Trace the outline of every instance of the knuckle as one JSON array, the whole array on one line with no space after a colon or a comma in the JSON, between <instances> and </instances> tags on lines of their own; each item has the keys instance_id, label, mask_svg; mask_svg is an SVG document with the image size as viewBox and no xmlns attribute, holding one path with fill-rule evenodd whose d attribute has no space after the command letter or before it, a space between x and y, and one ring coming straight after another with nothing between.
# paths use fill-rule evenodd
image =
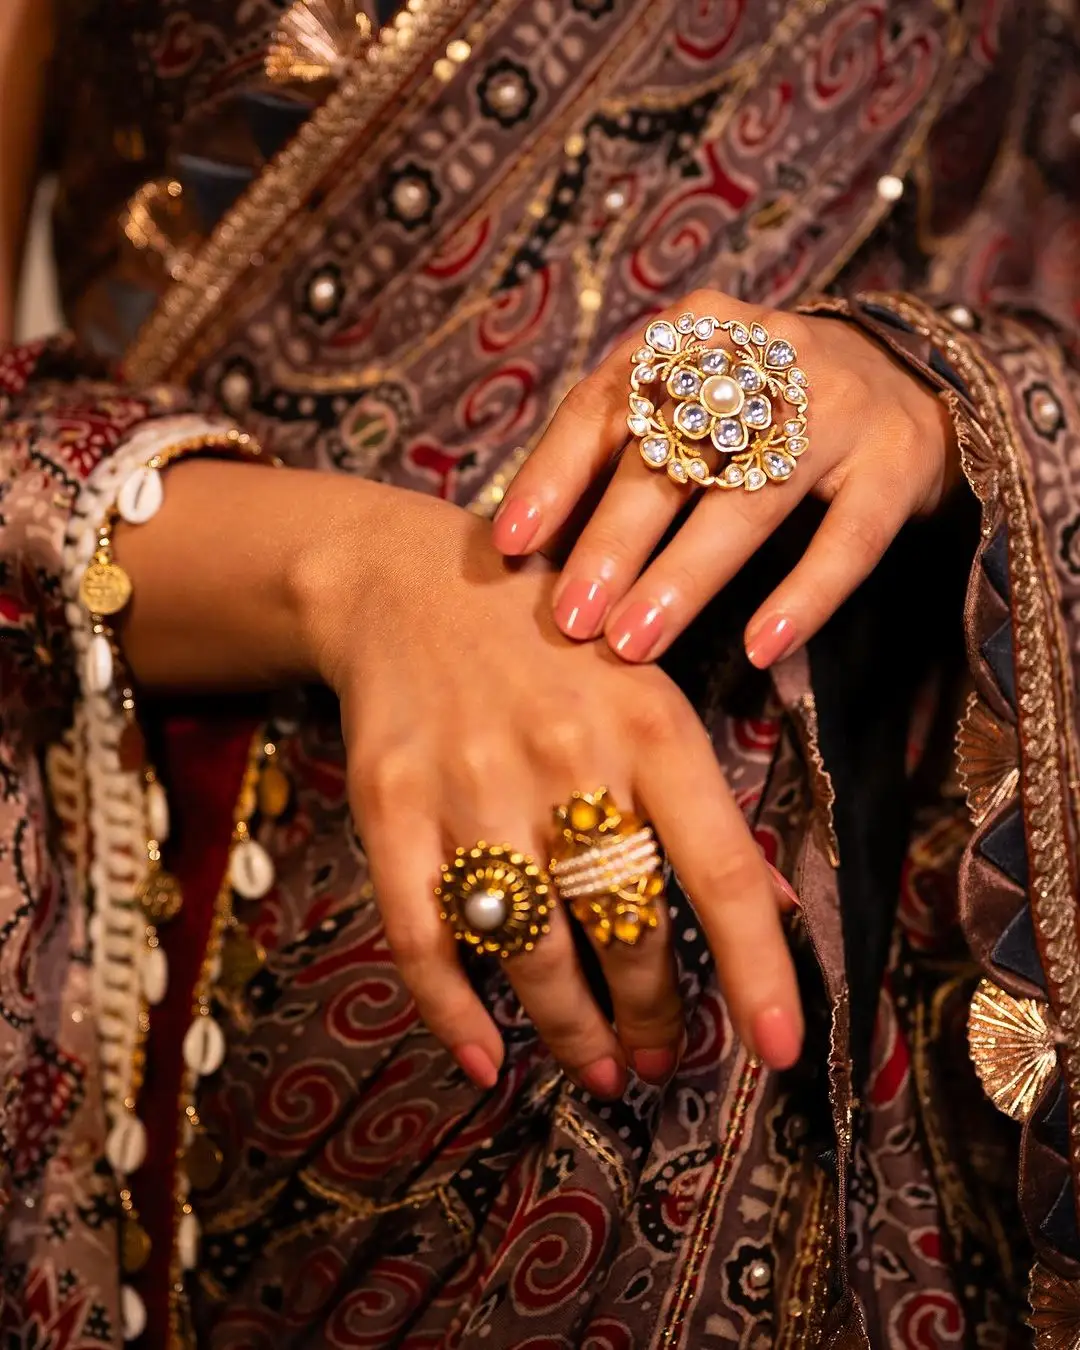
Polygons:
<instances>
[{"instance_id":1,"label":"knuckle","mask_svg":"<svg viewBox=\"0 0 1080 1350\"><path fill-rule=\"evenodd\" d=\"M538 719L534 734L536 751L543 760L561 767L573 768L584 763L590 740L590 734L584 722L577 717L557 713L547 720Z\"/></svg>"},{"instance_id":2,"label":"knuckle","mask_svg":"<svg viewBox=\"0 0 1080 1350\"><path fill-rule=\"evenodd\" d=\"M856 513L845 513L838 522L842 548L853 550L860 556L867 558L877 558L883 554L891 541L891 532L879 513L861 511Z\"/></svg>"},{"instance_id":3,"label":"knuckle","mask_svg":"<svg viewBox=\"0 0 1080 1350\"><path fill-rule=\"evenodd\" d=\"M745 896L762 882L759 864L751 857L741 852L733 852L721 857L709 857L703 860L694 877L693 889L698 899L723 903L726 899Z\"/></svg>"},{"instance_id":4,"label":"knuckle","mask_svg":"<svg viewBox=\"0 0 1080 1350\"><path fill-rule=\"evenodd\" d=\"M361 762L356 771L354 782L356 793L365 813L379 815L401 801L403 797L415 792L421 780L421 756L411 747L402 744L380 752Z\"/></svg>"},{"instance_id":5,"label":"knuckle","mask_svg":"<svg viewBox=\"0 0 1080 1350\"><path fill-rule=\"evenodd\" d=\"M626 712L627 731L635 739L630 743L638 743L654 748L668 744L677 735L676 726L678 715L670 700L658 692L639 696L631 701Z\"/></svg>"},{"instance_id":6,"label":"knuckle","mask_svg":"<svg viewBox=\"0 0 1080 1350\"><path fill-rule=\"evenodd\" d=\"M454 771L455 776L474 798L485 792L490 792L492 784L500 774L506 760L506 751L495 738L473 736L462 739L456 750Z\"/></svg>"},{"instance_id":7,"label":"knuckle","mask_svg":"<svg viewBox=\"0 0 1080 1350\"><path fill-rule=\"evenodd\" d=\"M563 398L560 412L575 421L589 425L605 425L616 411L621 415L625 392L621 387L616 394L613 382L606 379L599 372L594 372L574 385Z\"/></svg>"},{"instance_id":8,"label":"knuckle","mask_svg":"<svg viewBox=\"0 0 1080 1350\"><path fill-rule=\"evenodd\" d=\"M442 955L437 943L429 932L417 929L406 924L392 926L387 925L386 932L387 941L396 964L412 989L413 982L411 973L420 970L431 970ZM413 990L414 996L422 995L422 991Z\"/></svg>"},{"instance_id":9,"label":"knuckle","mask_svg":"<svg viewBox=\"0 0 1080 1350\"><path fill-rule=\"evenodd\" d=\"M814 344L814 330L811 320L806 316L792 312L785 312L782 316L766 313L760 316L760 321L769 331L771 336L781 336L795 347L801 361ZM778 330L774 333L770 324Z\"/></svg>"}]
</instances>

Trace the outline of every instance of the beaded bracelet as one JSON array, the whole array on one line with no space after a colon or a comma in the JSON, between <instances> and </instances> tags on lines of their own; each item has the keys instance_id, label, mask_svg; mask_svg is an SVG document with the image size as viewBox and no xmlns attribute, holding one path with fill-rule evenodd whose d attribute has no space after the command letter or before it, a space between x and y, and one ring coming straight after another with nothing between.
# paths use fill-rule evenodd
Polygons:
<instances>
[{"instance_id":1,"label":"beaded bracelet","mask_svg":"<svg viewBox=\"0 0 1080 1350\"><path fill-rule=\"evenodd\" d=\"M250 437L234 428L218 428L198 418L172 418L145 427L90 477L79 498L68 530L65 585L84 698L75 733L84 735L90 823L89 878L95 906L90 925L95 1000L102 1051L104 1101L108 1125L105 1154L117 1177L121 1210L121 1321L125 1341L139 1338L147 1323L146 1305L130 1281L150 1258L150 1240L134 1205L129 1180L146 1158L148 1133L136 1110L144 1073L149 1010L166 996L169 974L157 927L175 917L183 904L179 884L163 865L162 852L170 826L167 796L149 759L137 720L132 682L126 676L113 622L132 599L132 581L114 557L113 530L118 519L136 525L152 520L164 501L163 467L181 457L208 452L270 462ZM255 807L251 781L275 746L260 732L237 805L228 875L219 894L209 943L195 993L192 1023L185 1036L181 1152L192 1148L197 1117L193 1098L198 1079L219 1069L225 1053L225 1034L210 1014L211 984L226 933L238 928L231 913L232 886L253 899L266 893L274 883L273 862L247 828ZM176 1289L197 1258L199 1230L188 1200L191 1169L178 1167L170 1317L175 1328L181 1315Z\"/></svg>"}]
</instances>

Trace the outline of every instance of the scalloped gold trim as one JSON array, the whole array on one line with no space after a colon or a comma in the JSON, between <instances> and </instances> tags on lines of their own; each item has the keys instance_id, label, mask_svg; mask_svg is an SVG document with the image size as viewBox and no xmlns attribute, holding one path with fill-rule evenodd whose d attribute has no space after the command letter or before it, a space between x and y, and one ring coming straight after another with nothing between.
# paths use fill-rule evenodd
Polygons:
<instances>
[{"instance_id":1,"label":"scalloped gold trim","mask_svg":"<svg viewBox=\"0 0 1080 1350\"><path fill-rule=\"evenodd\" d=\"M1028 1119L1046 1084L1057 1070L1057 1047L1049 1007L1044 1001L1026 997L1016 998L985 977L977 987L970 1006L968 1022L968 1040L970 1057L986 1094L997 1107L1012 1118L1021 1121Z\"/></svg>"},{"instance_id":2,"label":"scalloped gold trim","mask_svg":"<svg viewBox=\"0 0 1080 1350\"><path fill-rule=\"evenodd\" d=\"M995 717L976 692L972 690L957 731L956 746L959 779L965 792L973 823L978 827L991 814L1015 795L1019 781L1019 746L1015 726Z\"/></svg>"},{"instance_id":3,"label":"scalloped gold trim","mask_svg":"<svg viewBox=\"0 0 1080 1350\"><path fill-rule=\"evenodd\" d=\"M1042 1263L1036 1263L1031 1272L1029 1291L1030 1311L1027 1322L1035 1331L1035 1350L1080 1350L1080 1282L1067 1280Z\"/></svg>"}]
</instances>

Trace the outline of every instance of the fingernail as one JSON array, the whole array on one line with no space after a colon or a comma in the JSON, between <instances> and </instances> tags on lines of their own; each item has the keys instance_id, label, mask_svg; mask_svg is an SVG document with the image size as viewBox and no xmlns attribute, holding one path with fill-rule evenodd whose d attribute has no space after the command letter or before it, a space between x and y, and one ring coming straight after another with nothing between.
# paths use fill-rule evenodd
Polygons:
<instances>
[{"instance_id":1,"label":"fingernail","mask_svg":"<svg viewBox=\"0 0 1080 1350\"><path fill-rule=\"evenodd\" d=\"M618 1062L612 1057L605 1057L591 1064L580 1071L579 1076L584 1086L594 1095L605 1098L616 1098L621 1096L625 1085L624 1071Z\"/></svg>"},{"instance_id":2,"label":"fingernail","mask_svg":"<svg viewBox=\"0 0 1080 1350\"><path fill-rule=\"evenodd\" d=\"M498 1070L494 1062L484 1049L477 1044L467 1043L452 1047L452 1054L463 1071L476 1086L483 1089L493 1088L498 1080Z\"/></svg>"},{"instance_id":3,"label":"fingernail","mask_svg":"<svg viewBox=\"0 0 1080 1350\"><path fill-rule=\"evenodd\" d=\"M797 908L801 904L799 897L790 884L775 867L770 864L766 863L772 877L773 883L783 900L785 909Z\"/></svg>"},{"instance_id":4,"label":"fingernail","mask_svg":"<svg viewBox=\"0 0 1080 1350\"><path fill-rule=\"evenodd\" d=\"M505 555L516 556L523 554L528 548L536 534L540 523L540 512L538 507L526 501L514 499L506 503L495 519L493 530L493 537L496 548Z\"/></svg>"},{"instance_id":5,"label":"fingernail","mask_svg":"<svg viewBox=\"0 0 1080 1350\"><path fill-rule=\"evenodd\" d=\"M761 1011L755 1017L753 1023L753 1036L755 1052L769 1067L776 1069L785 1069L791 1067L798 1060L801 1049L801 1031L795 1018L782 1007L772 1007Z\"/></svg>"},{"instance_id":6,"label":"fingernail","mask_svg":"<svg viewBox=\"0 0 1080 1350\"><path fill-rule=\"evenodd\" d=\"M793 623L786 617L771 617L762 623L747 640L746 649L748 657L752 664L761 669L766 669L779 659L788 651L795 641L795 631Z\"/></svg>"},{"instance_id":7,"label":"fingernail","mask_svg":"<svg viewBox=\"0 0 1080 1350\"><path fill-rule=\"evenodd\" d=\"M638 1076L647 1082L659 1084L667 1081L673 1073L677 1063L676 1052L669 1048L636 1049L631 1056L634 1069Z\"/></svg>"},{"instance_id":8,"label":"fingernail","mask_svg":"<svg viewBox=\"0 0 1080 1350\"><path fill-rule=\"evenodd\" d=\"M611 636L611 645L617 654L630 661L646 661L656 648L663 634L664 610L660 605L641 602L630 607L625 613Z\"/></svg>"},{"instance_id":9,"label":"fingernail","mask_svg":"<svg viewBox=\"0 0 1080 1350\"><path fill-rule=\"evenodd\" d=\"M571 580L564 586L554 611L556 622L563 632L574 638L592 638L599 630L608 607L607 590L603 583L596 581Z\"/></svg>"}]
</instances>

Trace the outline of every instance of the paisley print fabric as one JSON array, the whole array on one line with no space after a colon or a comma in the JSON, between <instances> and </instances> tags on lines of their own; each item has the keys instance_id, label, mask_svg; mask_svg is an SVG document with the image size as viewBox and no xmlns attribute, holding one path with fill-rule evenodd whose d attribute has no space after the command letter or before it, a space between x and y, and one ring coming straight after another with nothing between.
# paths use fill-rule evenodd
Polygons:
<instances>
[{"instance_id":1,"label":"paisley print fabric","mask_svg":"<svg viewBox=\"0 0 1080 1350\"><path fill-rule=\"evenodd\" d=\"M389 957L348 804L337 712L321 690L284 695L269 723L292 789L290 810L259 834L278 868L275 890L241 914L268 954L242 996L222 1006L229 1052L197 1102L201 1126L224 1156L220 1176L195 1198L203 1246L182 1298L167 1284L179 1034L227 846L250 711L223 702L159 706L151 719L179 828L172 859L193 922L170 933L171 992L152 1022L147 1090L157 1149L137 1197L156 1255L137 1281L151 1314L146 1346L319 1347L691 1348L1021 1346L1031 1245L1049 1282L1080 1276L1068 1111L1074 1096L1066 916L1075 897L1079 531L1075 240L1080 178L1080 21L1071 0L874 1L424 0L397 17L372 9L374 44L318 89L270 87L262 63L282 11L276 3L67 3L54 106L61 184L56 236L75 340L0 355L0 1015L4 1334L11 1345L120 1346L116 1198L105 1162L84 889L57 826L79 818L79 767L63 751L75 710L72 656L57 578L77 485L143 421L181 408L223 406L290 463L370 476L487 511L571 385L656 309L703 285L771 305L795 305L825 287L838 320L858 322L951 400L972 491L939 521L911 527L851 606L770 686L741 657L741 622L809 524L798 517L671 654L762 848L803 896L791 930L811 1029L803 1063L781 1078L763 1071L735 1040L690 903L674 886L669 896L689 1017L687 1055L671 1084L601 1104L563 1079L493 966L474 970L508 1044L507 1070L491 1093L476 1092L419 1022ZM1065 1017L1061 1072L1023 1132L986 1102L965 1054L966 1007L980 973ZM1024 781L974 826L950 753L969 678L976 698L1024 744ZM892 869L870 865L865 841L887 836Z\"/></svg>"}]
</instances>

